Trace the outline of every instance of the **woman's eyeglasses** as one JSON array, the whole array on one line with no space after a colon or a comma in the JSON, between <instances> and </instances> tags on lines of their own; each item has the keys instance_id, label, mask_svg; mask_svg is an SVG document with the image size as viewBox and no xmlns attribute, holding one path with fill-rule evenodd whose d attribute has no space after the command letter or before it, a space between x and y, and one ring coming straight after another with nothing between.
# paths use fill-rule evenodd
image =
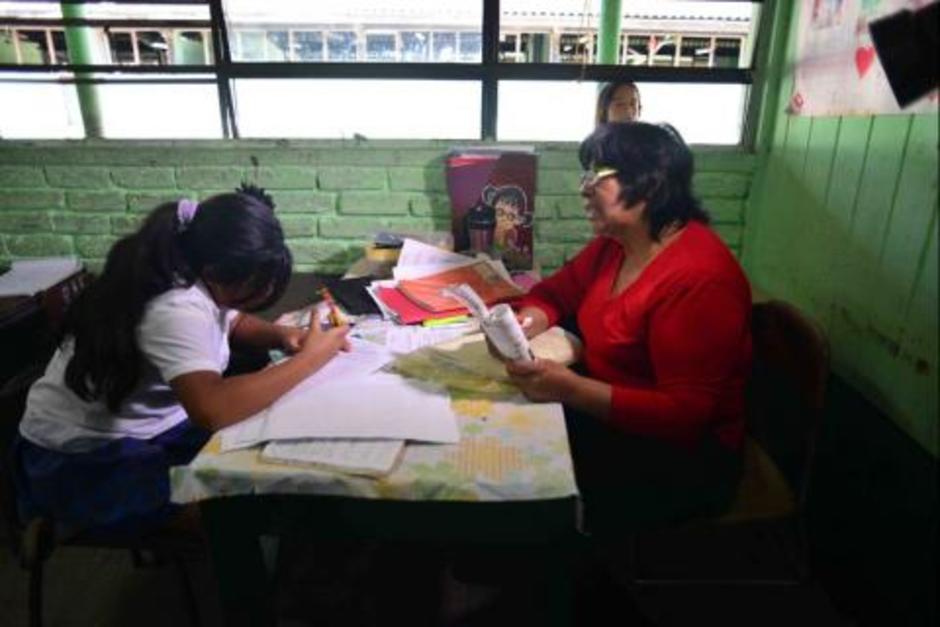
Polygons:
<instances>
[{"instance_id":1,"label":"woman's eyeglasses","mask_svg":"<svg viewBox=\"0 0 940 627\"><path fill-rule=\"evenodd\" d=\"M598 168L596 169L584 171L581 176L580 183L581 190L592 191L599 181L617 174L617 169L613 168Z\"/></svg>"}]
</instances>

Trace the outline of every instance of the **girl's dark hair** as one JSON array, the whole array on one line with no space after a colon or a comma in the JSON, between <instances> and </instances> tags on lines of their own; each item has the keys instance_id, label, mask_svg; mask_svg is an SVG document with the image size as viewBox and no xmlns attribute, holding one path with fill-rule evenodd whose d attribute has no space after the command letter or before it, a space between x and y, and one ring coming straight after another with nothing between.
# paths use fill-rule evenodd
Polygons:
<instances>
[{"instance_id":1,"label":"girl's dark hair","mask_svg":"<svg viewBox=\"0 0 940 627\"><path fill-rule=\"evenodd\" d=\"M584 169L603 167L615 169L622 189L620 198L629 206L645 200L650 236L657 241L663 229L670 224L683 225L690 221L708 223L711 219L691 190L694 171L694 162L692 153L676 129L668 124L657 125L639 122L602 124L580 144L579 159Z\"/></svg>"},{"instance_id":2,"label":"girl's dark hair","mask_svg":"<svg viewBox=\"0 0 940 627\"><path fill-rule=\"evenodd\" d=\"M639 89L635 83L631 81L616 81L605 84L598 95L596 107L595 121L595 125L600 125L608 122L608 111L617 90L621 87L627 87L633 90L636 96L638 107L641 106L640 95Z\"/></svg>"},{"instance_id":3,"label":"girl's dark hair","mask_svg":"<svg viewBox=\"0 0 940 627\"><path fill-rule=\"evenodd\" d=\"M175 287L189 287L200 277L223 285L243 287L247 295L243 302L258 302L252 310L266 308L281 297L291 275L292 259L270 199L261 189L244 185L234 193L219 194L199 203L191 221L181 225L175 201L160 205L149 214L138 231L119 240L109 251L102 273L80 294L67 313L61 333L60 343L67 337L74 337L74 353L66 368L65 381L69 388L85 401L103 398L111 412L117 412L121 403L137 385L142 367L142 356L135 336L147 303L154 297Z\"/></svg>"}]
</instances>

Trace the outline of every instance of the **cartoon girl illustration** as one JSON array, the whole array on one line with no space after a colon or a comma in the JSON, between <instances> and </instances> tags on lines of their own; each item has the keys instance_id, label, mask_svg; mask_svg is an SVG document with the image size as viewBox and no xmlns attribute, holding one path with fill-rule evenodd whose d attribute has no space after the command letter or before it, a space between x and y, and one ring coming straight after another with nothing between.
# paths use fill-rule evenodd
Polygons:
<instances>
[{"instance_id":1,"label":"cartoon girl illustration","mask_svg":"<svg viewBox=\"0 0 940 627\"><path fill-rule=\"evenodd\" d=\"M498 187L487 185L482 192L482 198L485 204L494 208L496 220L493 242L495 249L501 252L510 267L521 267L528 266L531 253L531 215L527 210L527 200L524 192L519 186L509 185Z\"/></svg>"}]
</instances>

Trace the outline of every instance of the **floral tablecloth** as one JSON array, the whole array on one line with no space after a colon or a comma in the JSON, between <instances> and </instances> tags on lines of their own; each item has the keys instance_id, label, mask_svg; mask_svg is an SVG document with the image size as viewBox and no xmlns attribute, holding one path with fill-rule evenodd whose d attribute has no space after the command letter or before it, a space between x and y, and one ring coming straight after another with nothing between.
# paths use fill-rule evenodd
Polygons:
<instances>
[{"instance_id":1,"label":"floral tablecloth","mask_svg":"<svg viewBox=\"0 0 940 627\"><path fill-rule=\"evenodd\" d=\"M309 494L397 500L466 501L523 501L557 499L576 496L577 492L562 409L559 404L533 404L520 397L495 399L453 391L449 400L457 416L461 437L460 443L451 445L408 443L400 461L391 473L381 478L371 478L307 467L279 464L260 460L260 448L221 453L217 434L189 465L175 468L171 472L172 501L185 503L225 496L257 494Z\"/></svg>"}]
</instances>

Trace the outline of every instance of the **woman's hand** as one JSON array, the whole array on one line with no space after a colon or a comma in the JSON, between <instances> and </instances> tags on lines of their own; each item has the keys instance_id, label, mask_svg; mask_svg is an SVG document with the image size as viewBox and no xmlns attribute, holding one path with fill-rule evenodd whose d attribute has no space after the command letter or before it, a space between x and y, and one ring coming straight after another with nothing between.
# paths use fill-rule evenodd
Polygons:
<instances>
[{"instance_id":1,"label":"woman's hand","mask_svg":"<svg viewBox=\"0 0 940 627\"><path fill-rule=\"evenodd\" d=\"M515 361L506 363L506 368L511 380L523 393L530 400L538 402L566 402L578 376L566 367L550 360L536 359L532 361Z\"/></svg>"},{"instance_id":2,"label":"woman's hand","mask_svg":"<svg viewBox=\"0 0 940 627\"><path fill-rule=\"evenodd\" d=\"M535 307L527 307L515 313L516 318L526 338L530 339L548 329L548 321L547 317L543 311ZM487 336L485 339L489 353L497 359L504 362L508 361L491 342Z\"/></svg>"}]
</instances>

